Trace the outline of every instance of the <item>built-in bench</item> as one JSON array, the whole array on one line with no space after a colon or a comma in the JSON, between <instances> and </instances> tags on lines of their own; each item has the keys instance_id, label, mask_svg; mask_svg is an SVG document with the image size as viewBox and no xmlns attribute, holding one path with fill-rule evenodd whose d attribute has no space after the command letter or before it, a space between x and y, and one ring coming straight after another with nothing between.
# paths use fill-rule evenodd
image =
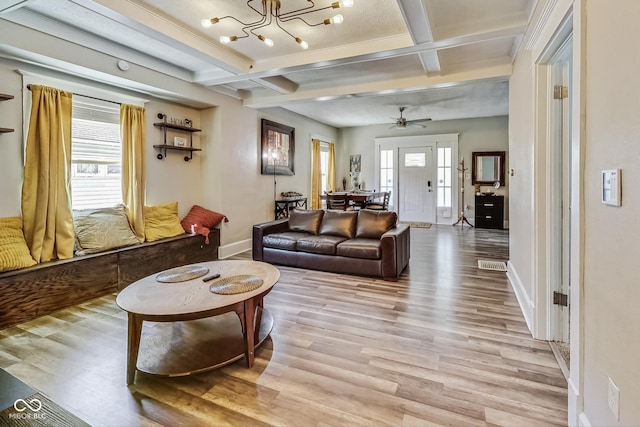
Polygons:
<instances>
[{"instance_id":1,"label":"built-in bench","mask_svg":"<svg viewBox=\"0 0 640 427\"><path fill-rule=\"evenodd\" d=\"M214 227L209 234L209 243L205 245L205 236L186 234L99 253L43 263L31 267L0 273L0 329L20 323L102 296L119 291L136 280L163 270L197 262L209 261L218 259L218 250L220 243L220 230Z\"/></svg>"}]
</instances>

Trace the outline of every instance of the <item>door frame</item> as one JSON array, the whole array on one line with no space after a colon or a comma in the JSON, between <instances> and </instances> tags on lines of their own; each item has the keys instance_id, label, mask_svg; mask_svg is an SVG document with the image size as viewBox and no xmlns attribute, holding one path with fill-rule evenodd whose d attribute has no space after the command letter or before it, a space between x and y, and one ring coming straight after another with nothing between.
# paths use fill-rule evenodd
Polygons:
<instances>
[{"instance_id":1,"label":"door frame","mask_svg":"<svg viewBox=\"0 0 640 427\"><path fill-rule=\"evenodd\" d=\"M584 0L556 3L545 20L549 24L529 45L534 63L535 87L533 92L535 124L534 133L533 186L534 202L534 228L531 232L533 255L532 263L534 296L530 302L531 323L530 328L535 339L550 340L551 326L552 298L545 280L547 269L544 253L548 250L547 230L548 196L545 192L545 177L548 172L548 153L549 130L548 121L550 106L551 91L549 62L568 37L573 37L571 86L573 90L569 94L571 102L571 138L570 142L571 172L570 229L571 237L570 271L571 278L570 347L571 354L568 384L568 425L589 425L584 410L584 365L582 358L584 353L583 290L584 252L584 173L586 124L585 120L586 102L584 94L585 68L586 59L583 53L585 38L585 26L586 18Z\"/></svg>"},{"instance_id":2,"label":"door frame","mask_svg":"<svg viewBox=\"0 0 640 427\"><path fill-rule=\"evenodd\" d=\"M437 147L451 147L452 151L452 164L458 157L458 149L459 133L451 134L423 135L374 138L375 156L375 171L376 189L379 185L380 181L380 150L394 150L394 168L393 173L394 179L392 195L393 205L396 210L398 206L397 201L398 188L399 164L398 153L400 148L406 148L427 146L431 145L435 147L434 162L437 162ZM456 194L459 187L458 173L452 173L452 189L456 189ZM459 204L458 197L452 196L452 212L457 213ZM435 188L434 217L438 222L437 207L437 202L438 190L436 184ZM456 219L456 215L452 215L452 220L451 225Z\"/></svg>"}]
</instances>

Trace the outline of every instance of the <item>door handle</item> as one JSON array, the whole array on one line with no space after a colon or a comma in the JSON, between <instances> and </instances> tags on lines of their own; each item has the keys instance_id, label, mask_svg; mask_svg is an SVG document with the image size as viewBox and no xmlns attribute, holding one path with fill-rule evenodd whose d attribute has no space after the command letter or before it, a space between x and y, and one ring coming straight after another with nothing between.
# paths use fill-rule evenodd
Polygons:
<instances>
[{"instance_id":1,"label":"door handle","mask_svg":"<svg viewBox=\"0 0 640 427\"><path fill-rule=\"evenodd\" d=\"M428 192L432 192L431 183L431 182L429 179L427 182L428 190Z\"/></svg>"}]
</instances>

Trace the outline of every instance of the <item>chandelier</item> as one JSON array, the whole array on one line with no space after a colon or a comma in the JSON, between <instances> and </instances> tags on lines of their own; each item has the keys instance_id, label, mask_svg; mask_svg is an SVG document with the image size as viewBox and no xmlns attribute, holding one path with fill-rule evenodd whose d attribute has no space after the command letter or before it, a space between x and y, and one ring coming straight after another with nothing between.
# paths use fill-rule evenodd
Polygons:
<instances>
[{"instance_id":1,"label":"chandelier","mask_svg":"<svg viewBox=\"0 0 640 427\"><path fill-rule=\"evenodd\" d=\"M324 10L341 8L353 6L355 0L342 0L334 2L330 5L325 7L316 7L312 0L307 0L310 5L304 8L283 13L281 10L281 0L261 0L262 6L262 12L251 4L255 0L247 0L247 6L260 15L260 19L254 22L246 23L232 16L216 17L209 19L204 19L200 22L203 27L208 28L222 20L228 18L236 21L243 26L241 30L244 35L221 36L219 39L221 43L225 44L236 41L243 38L248 38L251 34L269 47L274 45L274 41L256 32L260 29L269 26L274 22L278 28L279 28L291 37L304 49L308 49L308 43L286 30L282 25L293 20L299 20L310 27L333 24L341 24L345 18L340 14L316 23L310 23L304 19L306 15Z\"/></svg>"}]
</instances>

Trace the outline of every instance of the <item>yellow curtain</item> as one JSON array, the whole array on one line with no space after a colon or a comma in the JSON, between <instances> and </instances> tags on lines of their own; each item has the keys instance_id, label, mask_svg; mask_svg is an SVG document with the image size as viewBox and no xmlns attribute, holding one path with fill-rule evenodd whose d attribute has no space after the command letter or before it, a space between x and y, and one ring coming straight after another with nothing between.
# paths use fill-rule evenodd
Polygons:
<instances>
[{"instance_id":1,"label":"yellow curtain","mask_svg":"<svg viewBox=\"0 0 640 427\"><path fill-rule=\"evenodd\" d=\"M320 143L319 139L312 139L312 150L311 181L311 209L320 209L322 205L321 204L320 193L322 188L321 175Z\"/></svg>"},{"instance_id":2,"label":"yellow curtain","mask_svg":"<svg viewBox=\"0 0 640 427\"><path fill-rule=\"evenodd\" d=\"M336 191L336 187L335 158L335 147L333 143L330 143L328 147L328 167L327 184L327 188L331 191Z\"/></svg>"},{"instance_id":3,"label":"yellow curtain","mask_svg":"<svg viewBox=\"0 0 640 427\"><path fill-rule=\"evenodd\" d=\"M141 241L145 240L144 227L144 215L143 210L145 199L145 146L146 124L144 108L132 105L122 104L120 108L120 120L122 147L122 189L123 201L127 208L130 222L137 238Z\"/></svg>"},{"instance_id":4,"label":"yellow curtain","mask_svg":"<svg viewBox=\"0 0 640 427\"><path fill-rule=\"evenodd\" d=\"M74 235L70 188L72 93L37 85L31 85L32 103L25 155L24 178L22 193L22 210L24 234L32 256L38 262L44 262L56 259L64 259L73 257Z\"/></svg>"}]
</instances>

